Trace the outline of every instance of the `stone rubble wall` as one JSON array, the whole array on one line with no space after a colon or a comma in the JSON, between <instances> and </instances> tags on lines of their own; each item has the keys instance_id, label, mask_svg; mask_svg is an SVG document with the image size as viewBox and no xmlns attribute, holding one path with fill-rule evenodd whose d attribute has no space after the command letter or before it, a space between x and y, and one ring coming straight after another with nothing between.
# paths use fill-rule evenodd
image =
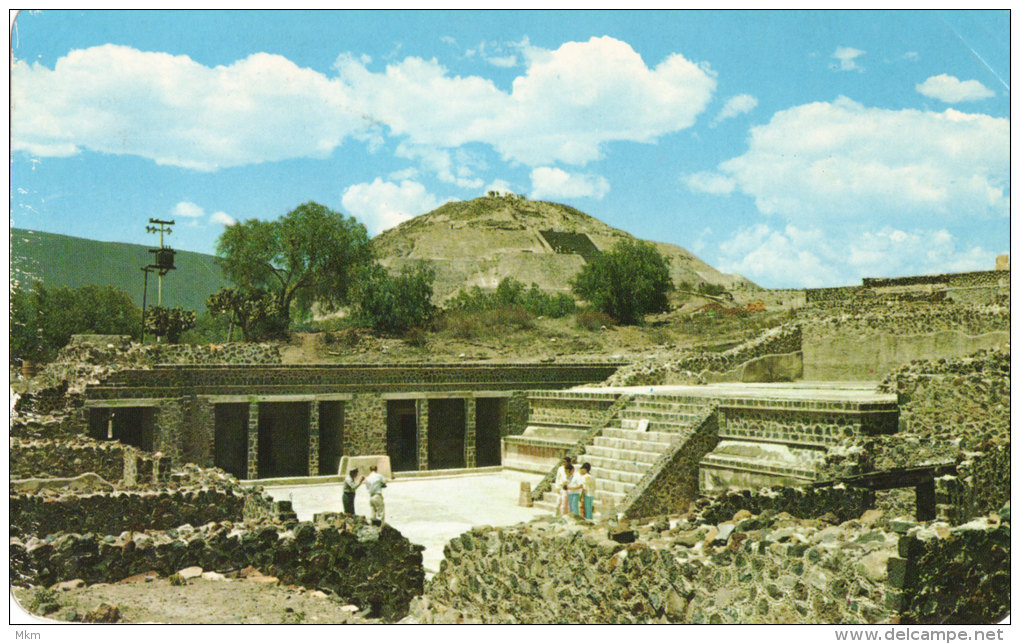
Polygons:
<instances>
[{"instance_id":1,"label":"stone rubble wall","mask_svg":"<svg viewBox=\"0 0 1020 644\"><path fill-rule=\"evenodd\" d=\"M957 475L936 479L936 497L942 517L954 524L961 524L973 518L995 512L1011 500L1011 462L1010 441L992 446L984 452L962 454L963 460L957 463Z\"/></svg>"},{"instance_id":2,"label":"stone rubble wall","mask_svg":"<svg viewBox=\"0 0 1020 644\"><path fill-rule=\"evenodd\" d=\"M439 573L431 580L425 594L430 603L460 612L469 620L490 623L875 623L889 621L894 615L888 607L885 562L896 553L896 536L856 521L834 526L792 519L762 520L752 517L733 524L644 532L636 542L626 545L607 539L604 528L589 528L566 519L538 521L503 529L475 528L448 543ZM430 622L430 614L411 615L421 622Z\"/></svg>"},{"instance_id":3,"label":"stone rubble wall","mask_svg":"<svg viewBox=\"0 0 1020 644\"><path fill-rule=\"evenodd\" d=\"M721 353L714 353L703 351L684 351L673 357L658 356L641 360L621 368L604 382L605 386L635 386L673 384L703 384L710 374L725 374L750 361L770 356L793 354L801 350L801 329L798 323L789 323L766 331L757 337Z\"/></svg>"},{"instance_id":4,"label":"stone rubble wall","mask_svg":"<svg viewBox=\"0 0 1020 644\"><path fill-rule=\"evenodd\" d=\"M60 478L77 476L86 472L93 472L112 484L116 484L124 478L125 455L137 456L138 450L117 442L100 442L86 439L58 440L29 440L12 437L9 462L11 479L24 479L44 476Z\"/></svg>"},{"instance_id":5,"label":"stone rubble wall","mask_svg":"<svg viewBox=\"0 0 1020 644\"><path fill-rule=\"evenodd\" d=\"M889 560L889 583L900 591L891 598L891 603L898 609L901 624L988 624L997 622L1010 614L1010 561L1011 532L1008 503L1002 515L991 515L951 529L942 524L912 528L898 541L898 556Z\"/></svg>"},{"instance_id":6,"label":"stone rubble wall","mask_svg":"<svg viewBox=\"0 0 1020 644\"><path fill-rule=\"evenodd\" d=\"M118 536L89 534L62 534L51 540L11 538L9 547L11 582L20 585L51 585L62 580L83 579L87 584L110 583L151 570L167 576L187 567L198 566L207 571L233 572L251 565L263 574L278 577L280 582L333 592L346 602L372 608L374 616L394 620L406 615L411 598L423 592L422 547L411 543L390 525L368 526L363 518L355 517L320 526L305 522L288 529L274 524L211 523L195 528L187 525L163 531L125 532Z\"/></svg>"},{"instance_id":7,"label":"stone rubble wall","mask_svg":"<svg viewBox=\"0 0 1020 644\"><path fill-rule=\"evenodd\" d=\"M780 486L753 491L725 492L712 497L702 497L697 500L691 510L694 520L699 523L714 524L724 522L742 510L755 515L766 513L786 513L796 518L807 519L830 515L840 522L856 519L873 506L874 493L867 490L840 485L816 488Z\"/></svg>"},{"instance_id":8,"label":"stone rubble wall","mask_svg":"<svg viewBox=\"0 0 1020 644\"><path fill-rule=\"evenodd\" d=\"M10 535L24 538L29 535L45 536L61 532L94 533L102 535L113 535L132 530L165 530L185 524L200 525L211 522L242 521L246 499L245 495L230 491L213 489L175 490L78 494L42 493L9 495Z\"/></svg>"}]
</instances>

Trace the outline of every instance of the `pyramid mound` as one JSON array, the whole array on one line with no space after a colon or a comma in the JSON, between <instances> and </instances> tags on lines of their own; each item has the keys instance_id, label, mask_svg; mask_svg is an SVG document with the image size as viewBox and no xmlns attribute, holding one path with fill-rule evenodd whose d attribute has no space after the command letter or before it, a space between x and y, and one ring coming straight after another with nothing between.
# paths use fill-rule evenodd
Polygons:
<instances>
[{"instance_id":1,"label":"pyramid mound","mask_svg":"<svg viewBox=\"0 0 1020 644\"><path fill-rule=\"evenodd\" d=\"M534 201L508 195L482 197L469 201L451 202L381 233L372 241L381 263L393 270L425 260L436 269L435 297L440 302L463 288L478 287L491 290L508 275L526 284L537 283L544 291L569 293L569 281L595 253L612 249L618 241L634 237L572 207L552 202ZM669 261L673 282L678 285L682 282L720 284L729 290L752 291L760 289L741 275L721 273L681 247L661 242L652 242Z\"/></svg>"}]
</instances>

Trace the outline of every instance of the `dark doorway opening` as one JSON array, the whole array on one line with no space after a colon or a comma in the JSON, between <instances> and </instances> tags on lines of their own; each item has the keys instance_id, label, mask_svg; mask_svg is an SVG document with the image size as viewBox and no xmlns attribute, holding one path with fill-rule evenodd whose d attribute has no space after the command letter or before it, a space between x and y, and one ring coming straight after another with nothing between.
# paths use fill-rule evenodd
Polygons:
<instances>
[{"instance_id":1,"label":"dark doorway opening","mask_svg":"<svg viewBox=\"0 0 1020 644\"><path fill-rule=\"evenodd\" d=\"M429 469L465 468L464 440L465 436L465 401L461 399L430 399L428 403L428 439Z\"/></svg>"},{"instance_id":2,"label":"dark doorway opening","mask_svg":"<svg viewBox=\"0 0 1020 644\"><path fill-rule=\"evenodd\" d=\"M343 401L321 401L319 405L319 450L318 475L334 475L338 474L340 460L342 455L344 415L345 409Z\"/></svg>"},{"instance_id":3,"label":"dark doorway opening","mask_svg":"<svg viewBox=\"0 0 1020 644\"><path fill-rule=\"evenodd\" d=\"M415 400L388 400L387 405L387 451L393 472L418 470L417 445L417 417Z\"/></svg>"},{"instance_id":4,"label":"dark doorway opening","mask_svg":"<svg viewBox=\"0 0 1020 644\"><path fill-rule=\"evenodd\" d=\"M305 476L310 475L308 466L309 402L272 402L258 404L258 478Z\"/></svg>"},{"instance_id":5,"label":"dark doorway opening","mask_svg":"<svg viewBox=\"0 0 1020 644\"><path fill-rule=\"evenodd\" d=\"M506 398L477 398L476 403L476 466L481 467L501 465L501 448L500 444L502 421L506 413Z\"/></svg>"},{"instance_id":6,"label":"dark doorway opening","mask_svg":"<svg viewBox=\"0 0 1020 644\"><path fill-rule=\"evenodd\" d=\"M114 408L91 408L89 418L89 436L101 440L114 440L151 452L154 448L154 427L155 407L118 407Z\"/></svg>"},{"instance_id":7,"label":"dark doorway opening","mask_svg":"<svg viewBox=\"0 0 1020 644\"><path fill-rule=\"evenodd\" d=\"M223 403L214 405L214 465L240 479L248 478L247 468L249 403Z\"/></svg>"}]
</instances>

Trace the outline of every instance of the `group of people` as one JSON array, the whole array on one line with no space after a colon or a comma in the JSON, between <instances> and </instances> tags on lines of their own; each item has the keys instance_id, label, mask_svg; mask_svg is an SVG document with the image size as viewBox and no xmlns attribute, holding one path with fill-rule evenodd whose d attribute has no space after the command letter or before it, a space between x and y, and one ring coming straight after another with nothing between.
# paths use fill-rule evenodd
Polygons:
<instances>
[{"instance_id":1,"label":"group of people","mask_svg":"<svg viewBox=\"0 0 1020 644\"><path fill-rule=\"evenodd\" d=\"M377 465L371 465L368 477L360 476L358 468L351 469L344 481L342 498L344 513L351 515L355 514L355 500L356 490L364 483L369 494L372 513L372 523L380 526L384 519L385 511L382 489L386 487L385 477L378 473Z\"/></svg>"},{"instance_id":2,"label":"group of people","mask_svg":"<svg viewBox=\"0 0 1020 644\"><path fill-rule=\"evenodd\" d=\"M594 510L595 480L589 463L583 463L577 472L572 462L572 457L564 457L563 462L557 470L554 487L559 493L560 502L557 507L557 515L564 515L569 514L590 520L594 520Z\"/></svg>"}]
</instances>

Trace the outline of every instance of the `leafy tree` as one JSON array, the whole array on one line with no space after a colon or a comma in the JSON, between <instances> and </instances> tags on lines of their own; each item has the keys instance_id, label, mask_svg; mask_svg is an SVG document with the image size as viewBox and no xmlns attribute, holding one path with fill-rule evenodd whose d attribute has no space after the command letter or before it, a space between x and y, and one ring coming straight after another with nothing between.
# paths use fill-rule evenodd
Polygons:
<instances>
[{"instance_id":1,"label":"leafy tree","mask_svg":"<svg viewBox=\"0 0 1020 644\"><path fill-rule=\"evenodd\" d=\"M268 339L286 337L288 322L280 313L277 299L265 289L255 289L248 291L236 288L223 287L207 299L207 310L214 316L227 317L229 323L228 340L231 339L233 326L237 325L241 330L244 340L253 342Z\"/></svg>"},{"instance_id":2,"label":"leafy tree","mask_svg":"<svg viewBox=\"0 0 1020 644\"><path fill-rule=\"evenodd\" d=\"M383 332L393 333L426 326L432 319L438 309L431 303L435 270L422 261L415 267L405 267L398 276L392 276L380 265L374 264L363 270L357 289L357 317L361 323Z\"/></svg>"},{"instance_id":3,"label":"leafy tree","mask_svg":"<svg viewBox=\"0 0 1020 644\"><path fill-rule=\"evenodd\" d=\"M253 219L227 227L217 242L217 260L229 280L241 291L253 298L249 304L263 297L258 293L267 293L274 299L278 316L285 325L289 323L292 305L303 311L308 311L313 303L334 307L347 302L352 276L359 266L367 264L371 258L368 235L364 225L315 202L307 202L274 221L265 222Z\"/></svg>"},{"instance_id":4,"label":"leafy tree","mask_svg":"<svg viewBox=\"0 0 1020 644\"><path fill-rule=\"evenodd\" d=\"M612 251L598 254L587 263L571 282L573 292L590 303L596 309L608 314L624 325L638 322L646 314L668 310L668 292L674 288L670 278L667 259L650 243L642 241L621 240Z\"/></svg>"},{"instance_id":5,"label":"leafy tree","mask_svg":"<svg viewBox=\"0 0 1020 644\"><path fill-rule=\"evenodd\" d=\"M111 286L86 285L75 289L61 286L49 286L37 281L30 289L12 292L10 303L10 360L49 361L76 334L108 334L138 336L141 323L141 309L124 290Z\"/></svg>"},{"instance_id":6,"label":"leafy tree","mask_svg":"<svg viewBox=\"0 0 1020 644\"><path fill-rule=\"evenodd\" d=\"M169 308L160 306L155 306L148 309L145 314L145 330L157 335L165 337L167 342L171 344L176 344L184 332L195 327L196 323L196 314L192 311L187 311L180 307Z\"/></svg>"}]
</instances>

